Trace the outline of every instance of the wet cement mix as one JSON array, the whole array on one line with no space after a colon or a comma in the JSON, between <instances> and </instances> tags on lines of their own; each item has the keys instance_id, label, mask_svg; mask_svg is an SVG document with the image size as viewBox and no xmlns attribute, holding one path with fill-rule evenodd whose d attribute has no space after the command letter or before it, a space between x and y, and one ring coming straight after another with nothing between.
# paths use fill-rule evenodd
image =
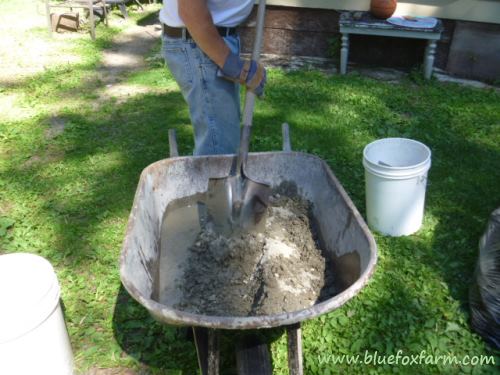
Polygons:
<instances>
[{"instance_id":1,"label":"wet cement mix","mask_svg":"<svg viewBox=\"0 0 500 375\"><path fill-rule=\"evenodd\" d=\"M330 297L334 294L332 268L323 256L318 244L318 240L311 221L311 203L298 197L291 198L275 194L271 197L265 232L238 234L227 238L216 233L209 223L203 226L193 245L189 247L183 275L176 282L182 296L174 307L180 310L203 314L221 316L247 316L275 314L295 311L310 307L323 297Z\"/></svg>"}]
</instances>

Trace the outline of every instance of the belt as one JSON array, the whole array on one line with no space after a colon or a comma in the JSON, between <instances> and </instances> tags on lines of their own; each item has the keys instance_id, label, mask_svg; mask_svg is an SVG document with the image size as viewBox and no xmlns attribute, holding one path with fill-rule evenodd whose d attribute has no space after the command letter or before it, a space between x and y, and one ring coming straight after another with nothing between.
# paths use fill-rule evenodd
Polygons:
<instances>
[{"instance_id":1,"label":"belt","mask_svg":"<svg viewBox=\"0 0 500 375\"><path fill-rule=\"evenodd\" d=\"M174 38L179 38L192 39L192 38L189 32L186 28L178 27L172 27L162 23L163 34L169 37ZM229 36L238 34L235 27L217 27L217 30L220 36Z\"/></svg>"}]
</instances>

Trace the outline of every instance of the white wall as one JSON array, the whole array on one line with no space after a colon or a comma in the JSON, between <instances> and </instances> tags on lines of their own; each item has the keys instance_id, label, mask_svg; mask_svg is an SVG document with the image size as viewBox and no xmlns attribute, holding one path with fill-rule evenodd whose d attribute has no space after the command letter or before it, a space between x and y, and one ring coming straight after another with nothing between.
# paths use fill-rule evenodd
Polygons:
<instances>
[{"instance_id":1,"label":"white wall","mask_svg":"<svg viewBox=\"0 0 500 375\"><path fill-rule=\"evenodd\" d=\"M440 18L481 22L495 23L500 24L500 0L417 0L413 1L398 1L397 13L418 16L432 16ZM276 5L298 7L330 9L345 10L368 10L369 6L370 0L267 0L267 5Z\"/></svg>"}]
</instances>

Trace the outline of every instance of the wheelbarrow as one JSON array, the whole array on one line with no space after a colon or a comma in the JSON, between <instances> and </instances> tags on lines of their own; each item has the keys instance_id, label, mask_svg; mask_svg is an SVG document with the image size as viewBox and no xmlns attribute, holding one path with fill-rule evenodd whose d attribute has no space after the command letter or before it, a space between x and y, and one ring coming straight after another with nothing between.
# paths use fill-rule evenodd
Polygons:
<instances>
[{"instance_id":1,"label":"wheelbarrow","mask_svg":"<svg viewBox=\"0 0 500 375\"><path fill-rule=\"evenodd\" d=\"M235 162L236 155L192 156L179 157L174 132L169 131L170 158L158 161L145 168L140 177L126 232L120 260L120 270L122 283L131 296L146 308L158 322L167 324L192 327L200 366L203 374L218 375L219 339L219 330L253 330L285 326L288 334L288 358L290 374L303 374L300 321L314 318L337 309L354 296L365 286L374 271L377 259L377 249L373 236L350 198L326 163L315 155L291 151L288 124L283 124L283 151L252 153L248 156L247 173L256 180L265 181L275 188L283 184L292 184L300 196L312 202L313 212L325 256L329 257L334 268L336 295L301 310L272 315L248 316L210 316L177 309L174 304L164 300L160 303L156 293L159 273L169 271L160 269L161 228L163 217L169 203L182 198L205 193L209 178L226 176ZM239 374L271 374L268 350L259 344L249 350L237 353Z\"/></svg>"}]
</instances>

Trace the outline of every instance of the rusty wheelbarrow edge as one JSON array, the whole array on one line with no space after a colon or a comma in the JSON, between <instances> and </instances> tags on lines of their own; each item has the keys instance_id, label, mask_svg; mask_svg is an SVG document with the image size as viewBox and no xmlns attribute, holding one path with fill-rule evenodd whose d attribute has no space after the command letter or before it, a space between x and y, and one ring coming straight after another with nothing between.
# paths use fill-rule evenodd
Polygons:
<instances>
[{"instance_id":1,"label":"rusty wheelbarrow edge","mask_svg":"<svg viewBox=\"0 0 500 375\"><path fill-rule=\"evenodd\" d=\"M342 186L325 161L315 155L292 151L288 152L277 151L275 152L268 152L250 153L249 156L260 155L264 156L277 153L314 159L321 164L350 209L356 221L366 235L370 250L370 259L365 270L353 284L340 293L324 301L304 309L280 314L242 317L217 316L192 313L168 307L149 298L144 298L136 287L124 277L125 273L125 259L128 249L129 236L135 220L135 214L141 186L139 183L136 191L132 208L129 218L125 237L120 258L120 278L125 288L134 299L145 307L158 320L164 323L175 325L200 326L209 328L232 329L250 329L269 328L297 323L307 319L311 319L336 309L353 297L365 286L374 272L377 261L377 248L374 238L354 204ZM143 181L142 177L161 164L169 164L174 163L181 159L206 158L235 158L235 155L214 155L212 156L187 156L168 158L152 163L143 170L139 181Z\"/></svg>"}]
</instances>

